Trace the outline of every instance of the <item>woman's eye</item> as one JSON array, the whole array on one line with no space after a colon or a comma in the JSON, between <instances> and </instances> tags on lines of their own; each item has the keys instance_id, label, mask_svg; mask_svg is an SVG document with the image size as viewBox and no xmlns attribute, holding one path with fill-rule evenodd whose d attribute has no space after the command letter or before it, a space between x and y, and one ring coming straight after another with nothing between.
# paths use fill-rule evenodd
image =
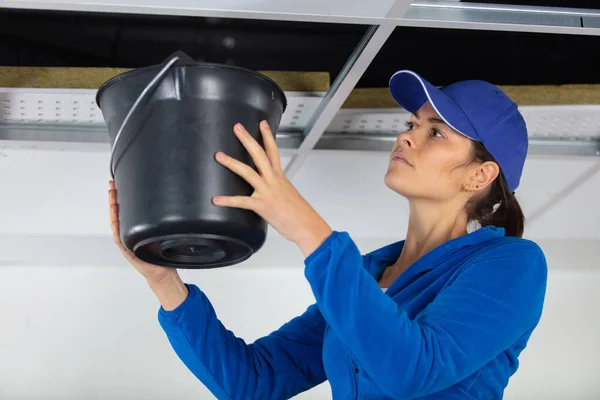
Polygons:
<instances>
[{"instance_id":1,"label":"woman's eye","mask_svg":"<svg viewBox=\"0 0 600 400\"><path fill-rule=\"evenodd\" d=\"M432 134L434 137L443 138L444 136L441 132L435 129L432 132Z\"/></svg>"},{"instance_id":2,"label":"woman's eye","mask_svg":"<svg viewBox=\"0 0 600 400\"><path fill-rule=\"evenodd\" d=\"M415 124L409 121L405 122L405 125L408 130L412 130L415 129Z\"/></svg>"}]
</instances>

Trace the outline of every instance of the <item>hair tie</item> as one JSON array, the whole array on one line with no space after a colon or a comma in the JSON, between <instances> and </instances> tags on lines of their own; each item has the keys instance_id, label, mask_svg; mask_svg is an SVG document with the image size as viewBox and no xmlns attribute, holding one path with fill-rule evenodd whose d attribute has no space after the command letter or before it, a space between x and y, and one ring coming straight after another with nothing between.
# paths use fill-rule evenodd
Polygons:
<instances>
[{"instance_id":1,"label":"hair tie","mask_svg":"<svg viewBox=\"0 0 600 400\"><path fill-rule=\"evenodd\" d=\"M497 203L492 207L492 210L490 214L490 215L495 213L497 211L501 204L501 201Z\"/></svg>"}]
</instances>

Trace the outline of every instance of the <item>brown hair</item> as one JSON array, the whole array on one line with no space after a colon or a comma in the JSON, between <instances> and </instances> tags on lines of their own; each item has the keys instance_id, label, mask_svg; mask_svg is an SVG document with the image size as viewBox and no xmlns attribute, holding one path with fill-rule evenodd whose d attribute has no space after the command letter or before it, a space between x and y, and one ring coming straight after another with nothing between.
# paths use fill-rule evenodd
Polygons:
<instances>
[{"instance_id":1,"label":"brown hair","mask_svg":"<svg viewBox=\"0 0 600 400\"><path fill-rule=\"evenodd\" d=\"M524 229L525 218L521 208L514 194L509 191L506 181L502 173L500 173L487 192L480 196L476 196L469 201L466 206L467 215L469 220L476 220L483 226L487 226L492 225L504 228L506 236L522 237ZM494 158L480 142L474 141L472 149L474 159L484 162L489 161L496 162ZM494 212L494 205L499 204L498 208Z\"/></svg>"}]
</instances>

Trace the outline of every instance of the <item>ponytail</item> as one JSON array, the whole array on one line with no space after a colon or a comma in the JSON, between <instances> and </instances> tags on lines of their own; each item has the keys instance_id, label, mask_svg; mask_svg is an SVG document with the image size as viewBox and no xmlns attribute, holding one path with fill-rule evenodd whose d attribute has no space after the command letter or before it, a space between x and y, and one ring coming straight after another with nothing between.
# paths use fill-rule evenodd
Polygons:
<instances>
[{"instance_id":1,"label":"ponytail","mask_svg":"<svg viewBox=\"0 0 600 400\"><path fill-rule=\"evenodd\" d=\"M481 196L477 196L468 203L466 208L468 220L473 220L478 222L482 226L487 226L492 225L504 228L507 236L522 237L524 230L525 218L519 203L515 196L514 192L508 191L508 186L502 173L501 172L493 183L488 193ZM474 157L484 162L489 161L496 161L480 142L473 142Z\"/></svg>"}]
</instances>

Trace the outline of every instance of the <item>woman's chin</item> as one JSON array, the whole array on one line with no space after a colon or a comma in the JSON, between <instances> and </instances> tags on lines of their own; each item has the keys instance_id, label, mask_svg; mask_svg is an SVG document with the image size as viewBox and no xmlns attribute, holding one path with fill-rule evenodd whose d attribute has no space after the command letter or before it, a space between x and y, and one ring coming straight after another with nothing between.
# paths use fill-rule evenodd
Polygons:
<instances>
[{"instance_id":1,"label":"woman's chin","mask_svg":"<svg viewBox=\"0 0 600 400\"><path fill-rule=\"evenodd\" d=\"M389 173L385 175L384 182L387 187L394 192L402 196L407 197L411 193L410 186L409 182L405 179L400 178L395 174L391 174Z\"/></svg>"}]
</instances>

